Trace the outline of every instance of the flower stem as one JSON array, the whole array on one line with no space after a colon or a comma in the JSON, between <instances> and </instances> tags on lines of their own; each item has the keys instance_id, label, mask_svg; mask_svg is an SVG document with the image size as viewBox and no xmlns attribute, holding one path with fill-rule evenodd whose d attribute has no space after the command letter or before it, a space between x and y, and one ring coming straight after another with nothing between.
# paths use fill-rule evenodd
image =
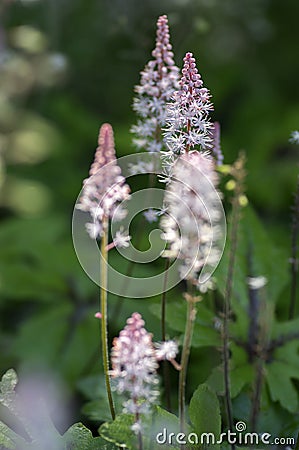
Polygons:
<instances>
[{"instance_id":1,"label":"flower stem","mask_svg":"<svg viewBox=\"0 0 299 450\"><path fill-rule=\"evenodd\" d=\"M295 196L295 201L293 209L293 214L291 242L291 287L291 293L289 309L289 320L293 319L295 314L296 298L297 289L298 267L298 247L299 225L299 179L298 177L297 186L297 190Z\"/></svg>"},{"instance_id":2,"label":"flower stem","mask_svg":"<svg viewBox=\"0 0 299 450\"><path fill-rule=\"evenodd\" d=\"M107 250L108 236L108 219L103 217L103 235L101 241L101 255L102 259L100 281L101 279L100 289L100 293L101 315L102 313L101 322L102 355L105 378L106 388L111 415L113 420L115 419L115 413L110 382L109 373L108 341L107 310L107 270L108 254Z\"/></svg>"},{"instance_id":3,"label":"flower stem","mask_svg":"<svg viewBox=\"0 0 299 450\"><path fill-rule=\"evenodd\" d=\"M170 264L169 258L166 258L165 268L164 275L163 290L161 300L161 336L162 342L166 342L166 298L168 275L168 271ZM163 363L163 373L165 390L166 406L168 411L171 411L171 388L170 379L169 362L165 360Z\"/></svg>"},{"instance_id":4,"label":"flower stem","mask_svg":"<svg viewBox=\"0 0 299 450\"><path fill-rule=\"evenodd\" d=\"M245 159L245 155L241 153L231 170L236 181L235 194L232 203L231 230L230 237L230 243L231 245L229 253L228 271L227 275L224 298L223 313L223 330L222 334L223 350L224 381L226 410L229 429L233 431L233 425L234 427L230 387L230 374L229 361L230 357L229 352L229 323L233 283L237 246L238 231L241 212L241 204L240 200L244 191L244 181L246 174L244 169ZM235 445L231 443L231 449L235 450Z\"/></svg>"},{"instance_id":5,"label":"flower stem","mask_svg":"<svg viewBox=\"0 0 299 450\"><path fill-rule=\"evenodd\" d=\"M138 430L137 434L138 446L138 450L143 450L143 443L141 430ZM140 413L136 412L135 417L135 423L138 424L140 420L139 414ZM137 404L137 399L136 402Z\"/></svg>"},{"instance_id":6,"label":"flower stem","mask_svg":"<svg viewBox=\"0 0 299 450\"><path fill-rule=\"evenodd\" d=\"M180 364L181 368L179 376L179 408L180 430L183 434L185 429L185 394L186 380L187 370L190 352L191 346L192 337L196 313L196 309L195 304L197 299L186 293L185 297L187 301L187 312L185 332L183 347L182 351L181 362ZM184 446L180 447L184 449Z\"/></svg>"},{"instance_id":7,"label":"flower stem","mask_svg":"<svg viewBox=\"0 0 299 450\"><path fill-rule=\"evenodd\" d=\"M257 361L255 369L256 372L253 393L252 407L250 415L251 432L256 432L257 425L260 408L262 389L264 377L264 362L261 358Z\"/></svg>"},{"instance_id":8,"label":"flower stem","mask_svg":"<svg viewBox=\"0 0 299 450\"><path fill-rule=\"evenodd\" d=\"M168 271L170 263L170 261L168 257L166 260L165 266L164 277L163 286L163 290L161 298L161 338L164 343L166 340L166 291L167 287Z\"/></svg>"}]
</instances>

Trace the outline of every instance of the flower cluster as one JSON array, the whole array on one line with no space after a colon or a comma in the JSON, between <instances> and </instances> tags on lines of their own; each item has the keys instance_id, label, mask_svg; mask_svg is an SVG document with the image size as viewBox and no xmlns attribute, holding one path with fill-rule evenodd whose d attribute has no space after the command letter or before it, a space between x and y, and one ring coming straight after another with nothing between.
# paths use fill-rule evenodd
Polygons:
<instances>
[{"instance_id":1,"label":"flower cluster","mask_svg":"<svg viewBox=\"0 0 299 450\"><path fill-rule=\"evenodd\" d=\"M149 409L150 405L156 401L159 393L156 387L158 383L157 371L158 365L151 334L144 328L144 322L140 314L134 312L131 317L127 320L127 324L124 329L120 332L119 337L114 338L111 360L112 364L111 376L117 378L116 389L119 394L127 394L129 398L124 404L124 411L134 414L146 413Z\"/></svg>"},{"instance_id":2,"label":"flower cluster","mask_svg":"<svg viewBox=\"0 0 299 450\"><path fill-rule=\"evenodd\" d=\"M166 152L162 152L162 157L164 169L167 181L173 165L178 155L183 154L197 147L201 150L207 150L213 148L213 137L212 135L213 125L210 121L209 114L213 107L209 99L211 97L208 89L203 86L203 82L196 66L196 62L191 52L187 52L184 58L184 66L182 70L182 76L179 84L180 88L173 95L170 103L168 103L166 110L166 117L165 138L168 149Z\"/></svg>"},{"instance_id":3,"label":"flower cluster","mask_svg":"<svg viewBox=\"0 0 299 450\"><path fill-rule=\"evenodd\" d=\"M149 411L151 404L156 402L159 392L156 388L158 381L157 371L158 365L158 361L165 360L170 360L175 366L175 358L178 352L178 344L174 341L170 341L159 343L152 343L152 334L148 333L144 326L144 322L141 315L135 311L127 321L125 328L120 332L119 337L114 338L111 358L112 364L111 376L116 379L115 389L121 394L126 394L128 398L124 404L124 412L128 412L134 414L139 418L139 414L143 414ZM140 429L135 422L134 429L136 430Z\"/></svg>"},{"instance_id":4,"label":"flower cluster","mask_svg":"<svg viewBox=\"0 0 299 450\"><path fill-rule=\"evenodd\" d=\"M162 237L168 244L168 250L165 251L164 256L172 258L178 258L181 262L179 269L181 278L192 280L193 284L198 284L198 276L204 265L212 266L219 261L219 249L217 244L221 233L219 209L219 197L216 187L218 183L218 176L214 168L214 162L211 156L205 152L191 151L179 156L173 167L172 179L165 192L165 204L167 212L161 219Z\"/></svg>"},{"instance_id":5,"label":"flower cluster","mask_svg":"<svg viewBox=\"0 0 299 450\"><path fill-rule=\"evenodd\" d=\"M169 41L170 36L167 15L159 16L157 24L156 46L152 53L154 59L148 62L145 68L141 73L141 83L134 88L138 96L134 99L133 108L140 118L137 123L131 130L135 135L133 141L138 150L144 149L150 152L160 152L163 147L163 143L161 133L161 129L165 124L165 105L170 99L173 93L178 87L179 70L175 65L173 58L172 46Z\"/></svg>"},{"instance_id":6,"label":"flower cluster","mask_svg":"<svg viewBox=\"0 0 299 450\"><path fill-rule=\"evenodd\" d=\"M96 150L94 162L91 166L89 173L90 177L84 180L82 194L76 208L84 211L88 211L93 219L93 223L87 223L86 228L89 234L93 238L100 237L105 230L103 228L105 221L112 217L116 220L125 217L126 211L119 206L120 202L129 198L130 189L121 173L121 170L117 163L114 144L113 130L110 124L106 123L101 126L98 141L98 146Z\"/></svg>"}]
</instances>

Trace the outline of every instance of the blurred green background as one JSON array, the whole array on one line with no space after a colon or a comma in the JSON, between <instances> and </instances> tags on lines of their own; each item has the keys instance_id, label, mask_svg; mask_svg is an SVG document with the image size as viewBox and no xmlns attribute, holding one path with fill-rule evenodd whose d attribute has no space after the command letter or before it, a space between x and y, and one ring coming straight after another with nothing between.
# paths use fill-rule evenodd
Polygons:
<instances>
[{"instance_id":1,"label":"blurred green background","mask_svg":"<svg viewBox=\"0 0 299 450\"><path fill-rule=\"evenodd\" d=\"M194 53L205 84L211 91L215 108L213 119L221 122L223 151L226 163L232 163L241 148L246 150L248 161L247 195L250 201L265 223L269 234L278 245L290 246L290 211L298 173L299 147L288 142L291 131L299 129L299 30L298 26L299 2L295 0L121 0L0 0L0 305L0 373L13 366L21 373L29 372L36 368L55 371L67 383L72 401L80 407L86 386L78 390L78 380L101 371L98 355L99 340L98 324L93 316L97 309L97 289L80 267L72 247L71 230L72 210L93 157L99 125L109 121L114 128L118 156L133 152L129 130L135 119L131 109L134 85L139 82L139 73L149 59L154 46L156 21L160 14L168 15L175 60L179 68L186 50ZM125 301L123 312L112 325L113 330L122 327L127 316L135 309L148 314L146 301ZM154 318L147 327L153 331L157 330ZM116 305L116 299L111 298L111 306Z\"/></svg>"}]
</instances>

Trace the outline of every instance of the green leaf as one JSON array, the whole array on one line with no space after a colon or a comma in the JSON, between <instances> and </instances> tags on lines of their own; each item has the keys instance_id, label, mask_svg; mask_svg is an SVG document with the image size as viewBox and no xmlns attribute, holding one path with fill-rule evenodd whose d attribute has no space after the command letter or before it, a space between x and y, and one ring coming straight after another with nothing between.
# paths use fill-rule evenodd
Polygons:
<instances>
[{"instance_id":1,"label":"green leaf","mask_svg":"<svg viewBox=\"0 0 299 450\"><path fill-rule=\"evenodd\" d=\"M205 384L206 384L214 391L219 395L223 396L224 394L224 383L223 368L223 364L216 366L212 371Z\"/></svg>"},{"instance_id":2,"label":"green leaf","mask_svg":"<svg viewBox=\"0 0 299 450\"><path fill-rule=\"evenodd\" d=\"M216 441L219 437L221 432L221 419L219 401L214 391L206 384L200 384L191 399L189 409L189 416L195 431L199 437L204 433L212 433ZM211 444L206 448L216 449L220 449L219 444Z\"/></svg>"},{"instance_id":3,"label":"green leaf","mask_svg":"<svg viewBox=\"0 0 299 450\"><path fill-rule=\"evenodd\" d=\"M298 408L298 395L294 386L290 378L298 378L299 376L298 368L294 368L289 364L285 362L278 361L274 361L266 366L266 378L270 392L271 397L273 401L279 401L282 406L287 410L293 413L297 412Z\"/></svg>"},{"instance_id":4,"label":"green leaf","mask_svg":"<svg viewBox=\"0 0 299 450\"><path fill-rule=\"evenodd\" d=\"M151 428L151 442L154 450L163 448L160 445L164 444L173 448L179 448L179 444L177 444L175 440L171 439L171 445L169 439L171 433L173 433L176 437L180 430L179 420L178 417L162 408L156 405L154 412L153 417L153 422Z\"/></svg>"},{"instance_id":5,"label":"green leaf","mask_svg":"<svg viewBox=\"0 0 299 450\"><path fill-rule=\"evenodd\" d=\"M89 402L85 403L81 411L91 420L103 422L110 421L111 417L107 395L105 380L102 374L99 373L95 375L91 375L80 380L77 384L79 390L86 398L90 400ZM114 402L116 411L122 411L122 403L123 399L119 394L114 397Z\"/></svg>"},{"instance_id":6,"label":"green leaf","mask_svg":"<svg viewBox=\"0 0 299 450\"><path fill-rule=\"evenodd\" d=\"M230 335L236 337L245 341L247 341L248 337L249 318L248 315L248 303L246 306L236 301L234 303L233 311L234 309L235 320L230 322L229 325L229 331Z\"/></svg>"},{"instance_id":7,"label":"green leaf","mask_svg":"<svg viewBox=\"0 0 299 450\"><path fill-rule=\"evenodd\" d=\"M279 361L284 362L288 365L289 369L286 373L290 373L293 378L299 379L299 343L298 339L294 340L296 339L286 342L281 346L276 349L274 353L275 360Z\"/></svg>"},{"instance_id":8,"label":"green leaf","mask_svg":"<svg viewBox=\"0 0 299 450\"><path fill-rule=\"evenodd\" d=\"M65 295L67 291L65 281L59 272L54 269L62 254L60 246L55 245L64 230L63 222L59 218L51 217L52 218L29 220L10 220L1 226L0 233L0 255L1 283L0 288L2 296L14 299L27 299L40 301L45 299L53 301L53 295L55 292L55 297ZM52 265L54 270L49 270L48 264L49 256L54 250L56 254L56 265ZM17 278L18 282L14 282Z\"/></svg>"},{"instance_id":9,"label":"green leaf","mask_svg":"<svg viewBox=\"0 0 299 450\"><path fill-rule=\"evenodd\" d=\"M271 397L273 401L279 401L281 405L291 413L297 412L299 404L297 391L293 383L293 379L299 379L299 343L297 339L293 339L276 348L273 354L273 361L266 365L266 380L268 384Z\"/></svg>"},{"instance_id":10,"label":"green leaf","mask_svg":"<svg viewBox=\"0 0 299 450\"><path fill-rule=\"evenodd\" d=\"M15 400L15 388L18 382L17 374L16 373L13 369L9 369L3 376L1 381L0 384L0 403L7 407L9 409L13 412L13 404Z\"/></svg>"},{"instance_id":11,"label":"green leaf","mask_svg":"<svg viewBox=\"0 0 299 450\"><path fill-rule=\"evenodd\" d=\"M217 348L220 344L220 338L219 333L214 326L214 321L215 315L205 306L203 302L197 303L197 312L194 326L194 330L192 340L192 347L216 346ZM182 300L178 302L172 302L168 309L170 312L167 316L167 323L170 328L183 334L185 332L186 312L187 305L185 300L182 297ZM152 305L150 309L157 315L160 314L160 305Z\"/></svg>"},{"instance_id":12,"label":"green leaf","mask_svg":"<svg viewBox=\"0 0 299 450\"><path fill-rule=\"evenodd\" d=\"M292 413L290 413L281 407L281 405L277 402L274 404L270 398L265 406L264 402L266 395L269 397L269 389L264 389L262 399L260 412L259 416L258 431L260 432L264 432L266 431L274 435L279 436L291 436L294 431L298 430L298 414L296 420L296 416ZM296 422L297 428L293 429L292 432L288 432L284 431L289 423L290 425L292 421Z\"/></svg>"},{"instance_id":13,"label":"green leaf","mask_svg":"<svg viewBox=\"0 0 299 450\"><path fill-rule=\"evenodd\" d=\"M119 450L119 447L111 443L110 443L99 437L93 439L88 449L89 450ZM65 449L68 450L70 449Z\"/></svg>"},{"instance_id":14,"label":"green leaf","mask_svg":"<svg viewBox=\"0 0 299 450\"><path fill-rule=\"evenodd\" d=\"M251 255L252 273L253 276L264 276L267 278L268 282L264 289L267 294L267 298L274 303L278 300L280 294L288 282L288 275L287 271L288 259L288 255L286 249L280 248L272 242L269 237L269 233L261 222L257 215L251 207L247 207L244 212L244 217L242 221L242 226L247 237L247 251L249 251ZM282 270L283 265L286 270Z\"/></svg>"},{"instance_id":15,"label":"green leaf","mask_svg":"<svg viewBox=\"0 0 299 450\"><path fill-rule=\"evenodd\" d=\"M237 301L246 309L248 305L248 295L247 278L249 275L254 276L265 276L268 282L263 289L266 294L268 299L273 303L277 302L281 293L288 283L288 276L287 272L288 256L286 249L280 248L271 241L269 234L253 209L249 205L243 210L238 233L238 244L236 254L233 281L233 299L232 297L233 308ZM228 241L223 256L215 272L216 277L220 291L224 294L228 269L230 244ZM284 265L287 270L281 270Z\"/></svg>"},{"instance_id":16,"label":"green leaf","mask_svg":"<svg viewBox=\"0 0 299 450\"><path fill-rule=\"evenodd\" d=\"M77 315L77 311L75 310L68 323L69 332L59 359L59 365L65 376L70 382L74 382L84 370L97 356L100 358L100 352L99 345L100 337L98 321L94 317L95 308L89 308L84 311L84 315Z\"/></svg>"},{"instance_id":17,"label":"green leaf","mask_svg":"<svg viewBox=\"0 0 299 450\"><path fill-rule=\"evenodd\" d=\"M249 364L246 364L232 369L230 372L231 398L235 398L239 394L246 385L251 384L254 378L254 370L253 366Z\"/></svg>"},{"instance_id":18,"label":"green leaf","mask_svg":"<svg viewBox=\"0 0 299 450\"><path fill-rule=\"evenodd\" d=\"M70 427L64 435L63 438L65 445L65 450L90 450L93 438L91 431L85 427L82 423L76 423Z\"/></svg>"},{"instance_id":19,"label":"green leaf","mask_svg":"<svg viewBox=\"0 0 299 450\"><path fill-rule=\"evenodd\" d=\"M230 348L232 355L230 362L230 373L231 397L234 398L239 395L242 390L246 385L251 384L254 378L254 367L247 362L248 360L247 355L244 349L240 347L238 347L235 343L231 343ZM218 395L224 395L224 373L223 364L220 364L213 369L211 373L206 382Z\"/></svg>"},{"instance_id":20,"label":"green leaf","mask_svg":"<svg viewBox=\"0 0 299 450\"><path fill-rule=\"evenodd\" d=\"M144 448L148 448L149 445L152 450L160 450L162 444L161 439L167 441L167 447L179 449L179 445L171 435L176 436L180 431L178 418L173 414L157 406L153 408L154 413L142 417L142 422L143 430L142 435ZM99 432L102 437L108 441L131 450L135 450L138 448L136 436L131 429L131 428L134 423L134 416L129 414L122 414L117 416L114 422L105 423L99 428ZM192 430L188 428L188 433ZM168 441L170 437L171 442Z\"/></svg>"},{"instance_id":21,"label":"green leaf","mask_svg":"<svg viewBox=\"0 0 299 450\"><path fill-rule=\"evenodd\" d=\"M99 437L95 438L92 435L91 431L87 428L81 423L76 423L71 426L63 436L64 450L117 450L118 448Z\"/></svg>"},{"instance_id":22,"label":"green leaf","mask_svg":"<svg viewBox=\"0 0 299 450\"><path fill-rule=\"evenodd\" d=\"M273 323L272 330L272 339L280 338L283 335L295 335L296 338L297 336L297 341L298 343L299 323L299 318L297 318L289 321L281 322L276 321Z\"/></svg>"},{"instance_id":23,"label":"green leaf","mask_svg":"<svg viewBox=\"0 0 299 450\"><path fill-rule=\"evenodd\" d=\"M8 426L1 421L0 422L0 448L7 449L11 450L10 449L14 450L18 448L20 448L24 449L26 445L26 441L9 428Z\"/></svg>"},{"instance_id":24,"label":"green leaf","mask_svg":"<svg viewBox=\"0 0 299 450\"><path fill-rule=\"evenodd\" d=\"M17 219L9 220L1 225L0 232L0 267L1 275L0 292L3 299L8 298L14 301L17 300L58 303L72 292L73 297L84 299L94 292L94 287L82 269L76 257L70 235L66 233L65 224L63 218L50 216L42 219Z\"/></svg>"},{"instance_id":25,"label":"green leaf","mask_svg":"<svg viewBox=\"0 0 299 450\"><path fill-rule=\"evenodd\" d=\"M60 354L67 331L67 326L71 311L71 305L64 303L57 307L48 309L34 316L26 321L20 328L18 335L15 340L14 345L12 350L14 355L20 359L22 366L27 367L46 365L55 365L57 357Z\"/></svg>"},{"instance_id":26,"label":"green leaf","mask_svg":"<svg viewBox=\"0 0 299 450\"><path fill-rule=\"evenodd\" d=\"M84 405L81 410L83 414L89 418L90 420L102 422L104 421L108 421L111 419L111 415L109 412L109 406L106 394L105 397L101 399L95 400L90 401L85 404Z\"/></svg>"},{"instance_id":27,"label":"green leaf","mask_svg":"<svg viewBox=\"0 0 299 450\"><path fill-rule=\"evenodd\" d=\"M116 415L115 421L111 422L107 422L102 425L99 429L99 435L109 442L110 442L116 445L124 447L130 450L135 450L138 448L136 436L131 428L134 423L135 419L133 415L126 414Z\"/></svg>"}]
</instances>

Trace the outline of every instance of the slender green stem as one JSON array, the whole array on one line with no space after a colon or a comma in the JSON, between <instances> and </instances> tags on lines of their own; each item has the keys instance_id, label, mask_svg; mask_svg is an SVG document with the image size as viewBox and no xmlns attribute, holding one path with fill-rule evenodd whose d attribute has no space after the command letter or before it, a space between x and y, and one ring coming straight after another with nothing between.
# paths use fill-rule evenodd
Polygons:
<instances>
[{"instance_id":1,"label":"slender green stem","mask_svg":"<svg viewBox=\"0 0 299 450\"><path fill-rule=\"evenodd\" d=\"M101 280L100 296L101 310L102 317L101 318L101 328L102 350L103 365L104 369L106 388L108 399L111 414L113 421L115 418L115 413L110 382L109 371L108 335L107 314L107 272L108 254L107 250L108 238L108 221L106 217L103 221L103 235L101 241L101 255L102 259L100 280Z\"/></svg>"},{"instance_id":2,"label":"slender green stem","mask_svg":"<svg viewBox=\"0 0 299 450\"><path fill-rule=\"evenodd\" d=\"M133 397L133 401L136 406L135 419L135 425L136 423L139 427L140 421L140 415L137 408L138 400L139 399L135 397L134 399ZM143 443L142 434L140 429L138 429L137 434L138 450L143 450Z\"/></svg>"},{"instance_id":3,"label":"slender green stem","mask_svg":"<svg viewBox=\"0 0 299 450\"><path fill-rule=\"evenodd\" d=\"M224 375L225 399L228 423L230 430L233 430L233 418L230 388L229 359L229 321L231 302L235 261L237 246L238 228L240 216L240 208L238 196L237 192L233 204L231 230L230 243L231 241L231 246L229 256L228 272L225 291L224 302L223 340L223 353ZM234 445L232 445L232 449L235 449Z\"/></svg>"},{"instance_id":4,"label":"slender green stem","mask_svg":"<svg viewBox=\"0 0 299 450\"><path fill-rule=\"evenodd\" d=\"M143 450L143 443L142 434L140 430L138 430L137 436L138 446L138 450ZM139 414L137 411L135 415L135 420L138 425L140 419Z\"/></svg>"},{"instance_id":5,"label":"slender green stem","mask_svg":"<svg viewBox=\"0 0 299 450\"><path fill-rule=\"evenodd\" d=\"M186 294L187 306L187 312L185 332L184 340L181 359L181 368L179 376L179 412L180 426L180 430L183 434L185 431L185 393L187 370L188 364L191 346L192 337L196 313L196 309L195 304L196 300L190 295ZM184 446L180 447L184 449Z\"/></svg>"},{"instance_id":6,"label":"slender green stem","mask_svg":"<svg viewBox=\"0 0 299 450\"><path fill-rule=\"evenodd\" d=\"M229 325L231 302L233 287L233 280L235 267L237 247L238 233L239 224L241 213L241 205L240 200L244 191L244 187L243 185L246 174L244 168L245 160L245 156L242 152L232 168L232 173L236 180L236 184L235 193L232 204L231 230L230 237L230 243L231 245L229 253L228 271L227 275L224 298L223 313L223 330L222 334L223 348L224 384L226 410L229 429L233 430L234 425L233 420L233 414L230 387L230 371L229 364L230 360L229 347ZM231 443L231 449L235 450L235 445Z\"/></svg>"},{"instance_id":7,"label":"slender green stem","mask_svg":"<svg viewBox=\"0 0 299 450\"><path fill-rule=\"evenodd\" d=\"M251 413L250 414L250 418L251 432L256 432L257 425L260 408L260 406L262 390L264 375L263 367L264 363L264 362L261 358L257 363L255 368L256 372L256 379L255 379L253 396Z\"/></svg>"},{"instance_id":8,"label":"slender green stem","mask_svg":"<svg viewBox=\"0 0 299 450\"><path fill-rule=\"evenodd\" d=\"M299 432L298 432L296 445L294 450L299 450Z\"/></svg>"},{"instance_id":9,"label":"slender green stem","mask_svg":"<svg viewBox=\"0 0 299 450\"><path fill-rule=\"evenodd\" d=\"M168 275L168 271L170 264L169 258L166 258L164 275L163 290L161 300L161 338L164 343L166 340L166 297L167 287ZM163 372L165 392L166 406L167 410L171 412L171 394L170 396L171 390L170 376L169 367L169 362L165 360L163 363Z\"/></svg>"},{"instance_id":10,"label":"slender green stem","mask_svg":"<svg viewBox=\"0 0 299 450\"><path fill-rule=\"evenodd\" d=\"M297 291L298 269L298 247L299 225L299 178L298 176L297 189L295 196L295 201L293 209L293 218L291 240L291 293L289 309L289 320L293 320L295 313L296 299Z\"/></svg>"},{"instance_id":11,"label":"slender green stem","mask_svg":"<svg viewBox=\"0 0 299 450\"><path fill-rule=\"evenodd\" d=\"M169 258L166 258L164 276L163 286L163 290L161 298L161 336L163 343L166 339L166 296L167 288L168 274L168 270L170 265L170 261Z\"/></svg>"}]
</instances>

